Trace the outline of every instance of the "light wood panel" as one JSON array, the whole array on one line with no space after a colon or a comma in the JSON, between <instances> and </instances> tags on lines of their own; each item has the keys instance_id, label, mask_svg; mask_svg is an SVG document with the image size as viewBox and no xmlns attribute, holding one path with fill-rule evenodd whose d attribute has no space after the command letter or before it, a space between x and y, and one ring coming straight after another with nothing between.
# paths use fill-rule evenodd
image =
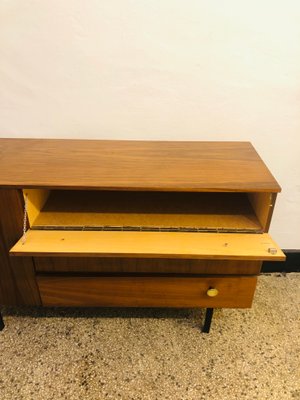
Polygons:
<instances>
[{"instance_id":1,"label":"light wood panel","mask_svg":"<svg viewBox=\"0 0 300 400\"><path fill-rule=\"evenodd\" d=\"M235 307L242 308L251 306L256 283L256 277L200 277L187 277L183 278L175 277L90 277L83 277L39 276L37 279L43 306L84 306L129 307ZM209 297L206 293L210 287L218 288L219 294L215 297Z\"/></svg>"},{"instance_id":2,"label":"light wood panel","mask_svg":"<svg viewBox=\"0 0 300 400\"><path fill-rule=\"evenodd\" d=\"M137 228L150 229L160 228L169 229L201 229L206 230L247 231L262 232L262 228L251 206L246 193L191 193L161 192L133 192L101 191L76 191L54 190L40 213L34 223L34 229L57 227L75 227L79 229L83 227L95 227L104 228L114 227L120 230L124 227L128 230L133 230Z\"/></svg>"},{"instance_id":3,"label":"light wood panel","mask_svg":"<svg viewBox=\"0 0 300 400\"><path fill-rule=\"evenodd\" d=\"M89 272L100 273L109 273L113 274L120 273L127 273L131 274L138 273L199 274L231 274L254 275L259 274L262 264L260 261L238 260L202 260L196 259L138 258L90 257L34 257L36 271L43 272L80 272L85 273Z\"/></svg>"},{"instance_id":4,"label":"light wood panel","mask_svg":"<svg viewBox=\"0 0 300 400\"><path fill-rule=\"evenodd\" d=\"M33 225L41 210L45 204L50 192L49 190L41 189L23 189L24 202L25 201L27 197L27 212L28 220L31 227Z\"/></svg>"},{"instance_id":5,"label":"light wood panel","mask_svg":"<svg viewBox=\"0 0 300 400\"><path fill-rule=\"evenodd\" d=\"M61 140L53 139L0 139L0 186L7 187L90 189L141 190L188 191L232 191L279 192L281 188L249 142L238 142L130 141Z\"/></svg>"},{"instance_id":6,"label":"light wood panel","mask_svg":"<svg viewBox=\"0 0 300 400\"><path fill-rule=\"evenodd\" d=\"M248 197L252 205L254 211L261 225L266 232L268 231L276 199L276 193L248 193Z\"/></svg>"},{"instance_id":7,"label":"light wood panel","mask_svg":"<svg viewBox=\"0 0 300 400\"><path fill-rule=\"evenodd\" d=\"M21 239L9 252L13 255L41 255L100 256L132 257L183 258L216 259L267 260L284 260L285 256L277 245L268 234L255 234L191 233L169 232L115 232L93 231L35 231L29 230L25 244ZM270 254L269 248L276 249L276 254Z\"/></svg>"}]
</instances>

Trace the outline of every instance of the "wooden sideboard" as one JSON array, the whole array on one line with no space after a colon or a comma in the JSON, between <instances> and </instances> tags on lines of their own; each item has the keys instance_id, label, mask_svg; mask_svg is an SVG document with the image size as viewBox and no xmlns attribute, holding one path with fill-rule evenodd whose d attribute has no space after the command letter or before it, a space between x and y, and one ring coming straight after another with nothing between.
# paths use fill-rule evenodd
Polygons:
<instances>
[{"instance_id":1,"label":"wooden sideboard","mask_svg":"<svg viewBox=\"0 0 300 400\"><path fill-rule=\"evenodd\" d=\"M196 307L207 308L203 331L209 332L213 309L221 307L245 308L251 306L260 269L263 260L283 261L286 257L268 233L277 194L281 188L249 142L98 141L92 140L14 139L0 139L0 305L140 307Z\"/></svg>"}]
</instances>

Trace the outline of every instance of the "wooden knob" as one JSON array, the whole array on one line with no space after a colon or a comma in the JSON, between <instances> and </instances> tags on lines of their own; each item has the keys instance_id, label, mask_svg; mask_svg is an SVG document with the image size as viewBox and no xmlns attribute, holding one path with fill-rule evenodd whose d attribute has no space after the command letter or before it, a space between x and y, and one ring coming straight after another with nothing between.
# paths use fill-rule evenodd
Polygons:
<instances>
[{"instance_id":1,"label":"wooden knob","mask_svg":"<svg viewBox=\"0 0 300 400\"><path fill-rule=\"evenodd\" d=\"M207 295L210 297L214 297L218 295L219 291L215 288L209 288L207 291Z\"/></svg>"}]
</instances>

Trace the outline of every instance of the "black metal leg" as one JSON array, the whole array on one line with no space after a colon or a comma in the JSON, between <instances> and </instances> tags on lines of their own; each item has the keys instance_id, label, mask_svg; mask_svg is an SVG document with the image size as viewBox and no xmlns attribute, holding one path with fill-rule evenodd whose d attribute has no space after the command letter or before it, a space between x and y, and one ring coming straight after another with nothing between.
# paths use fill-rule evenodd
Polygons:
<instances>
[{"instance_id":1,"label":"black metal leg","mask_svg":"<svg viewBox=\"0 0 300 400\"><path fill-rule=\"evenodd\" d=\"M1 312L0 310L0 330L1 332L4 328L5 327Z\"/></svg>"},{"instance_id":2,"label":"black metal leg","mask_svg":"<svg viewBox=\"0 0 300 400\"><path fill-rule=\"evenodd\" d=\"M213 314L213 308L207 308L206 311L204 323L202 330L202 332L207 333L209 333L212 320Z\"/></svg>"}]
</instances>

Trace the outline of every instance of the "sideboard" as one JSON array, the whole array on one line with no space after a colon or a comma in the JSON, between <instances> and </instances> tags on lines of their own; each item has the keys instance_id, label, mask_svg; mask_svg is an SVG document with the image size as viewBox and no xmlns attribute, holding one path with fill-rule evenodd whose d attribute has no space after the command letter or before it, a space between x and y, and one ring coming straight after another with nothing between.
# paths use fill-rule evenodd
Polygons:
<instances>
[{"instance_id":1,"label":"sideboard","mask_svg":"<svg viewBox=\"0 0 300 400\"><path fill-rule=\"evenodd\" d=\"M32 139L0 139L0 305L68 306L85 307L164 307L207 308L203 330L209 332L214 308L246 308L251 306L263 260L283 261L286 257L268 233L277 194L282 190L250 142L136 141ZM5 327L1 316L0 328Z\"/></svg>"}]
</instances>

